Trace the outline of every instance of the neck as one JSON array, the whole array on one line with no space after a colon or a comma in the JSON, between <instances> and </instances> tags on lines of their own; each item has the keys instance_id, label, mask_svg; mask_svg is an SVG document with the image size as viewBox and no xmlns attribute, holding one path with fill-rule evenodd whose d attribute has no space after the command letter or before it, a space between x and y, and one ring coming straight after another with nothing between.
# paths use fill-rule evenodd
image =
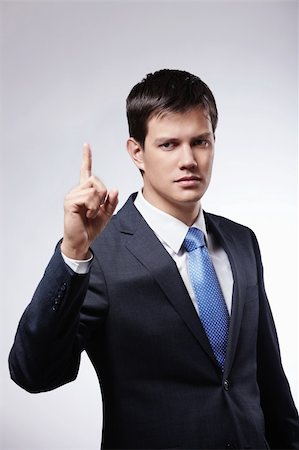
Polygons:
<instances>
[{"instance_id":1,"label":"neck","mask_svg":"<svg viewBox=\"0 0 299 450\"><path fill-rule=\"evenodd\" d=\"M143 190L143 196L150 204L164 212L174 217L184 223L189 227L194 223L199 214L201 207L200 201L192 202L177 202L179 203L171 202L166 202L158 201L150 196Z\"/></svg>"},{"instance_id":2,"label":"neck","mask_svg":"<svg viewBox=\"0 0 299 450\"><path fill-rule=\"evenodd\" d=\"M187 208L185 204L184 207L180 207L179 209L174 209L172 212L164 211L167 212L179 220L184 223L190 228L195 221L199 214L200 210L200 203L198 202L195 207L191 208Z\"/></svg>"}]
</instances>

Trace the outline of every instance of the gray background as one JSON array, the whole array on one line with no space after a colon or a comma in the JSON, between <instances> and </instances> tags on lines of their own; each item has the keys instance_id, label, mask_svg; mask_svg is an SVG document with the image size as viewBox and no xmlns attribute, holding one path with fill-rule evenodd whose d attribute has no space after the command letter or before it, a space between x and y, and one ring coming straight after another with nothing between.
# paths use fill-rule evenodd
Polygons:
<instances>
[{"instance_id":1,"label":"gray background","mask_svg":"<svg viewBox=\"0 0 299 450\"><path fill-rule=\"evenodd\" d=\"M219 125L216 135L216 156L212 184L202 204L206 210L227 216L253 228L259 240L264 262L266 284L280 339L283 362L298 406L298 365L297 249L297 70L297 51L298 5L296 1L259 1L127 2L17 2L1 2L1 145L1 348L1 449L97 449L100 441L101 420L100 395L94 371L84 354L78 380L53 392L36 395L28 394L9 380L7 357L21 313L29 301L62 232L63 196L77 183L83 142L90 142L94 151L94 171L110 187L119 187L121 205L130 193L141 187L141 177L126 153L127 125L125 115L125 99L131 87L147 73L162 68L179 68L195 73L208 83L215 94L219 110Z\"/></svg>"}]
</instances>

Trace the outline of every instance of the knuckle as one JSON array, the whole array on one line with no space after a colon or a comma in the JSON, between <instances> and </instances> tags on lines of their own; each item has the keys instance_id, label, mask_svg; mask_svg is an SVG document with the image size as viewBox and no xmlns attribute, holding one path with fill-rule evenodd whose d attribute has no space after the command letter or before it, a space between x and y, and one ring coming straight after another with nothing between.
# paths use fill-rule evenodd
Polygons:
<instances>
[{"instance_id":1,"label":"knuckle","mask_svg":"<svg viewBox=\"0 0 299 450\"><path fill-rule=\"evenodd\" d=\"M104 183L97 177L93 175L92 174L91 178L93 185L97 186L98 189L102 190L106 190L106 187Z\"/></svg>"},{"instance_id":2,"label":"knuckle","mask_svg":"<svg viewBox=\"0 0 299 450\"><path fill-rule=\"evenodd\" d=\"M92 182L92 184L97 184L99 183L99 179L94 175L91 175L89 178L90 182Z\"/></svg>"}]
</instances>

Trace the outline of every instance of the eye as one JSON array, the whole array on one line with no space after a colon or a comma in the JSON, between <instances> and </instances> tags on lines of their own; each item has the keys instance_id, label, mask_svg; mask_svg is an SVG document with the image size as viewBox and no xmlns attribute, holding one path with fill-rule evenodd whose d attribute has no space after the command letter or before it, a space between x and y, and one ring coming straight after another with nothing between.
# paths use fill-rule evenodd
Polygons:
<instances>
[{"instance_id":1,"label":"eye","mask_svg":"<svg viewBox=\"0 0 299 450\"><path fill-rule=\"evenodd\" d=\"M159 147L165 150L170 150L174 148L174 143L170 142L165 142L161 144L160 143Z\"/></svg>"},{"instance_id":2,"label":"eye","mask_svg":"<svg viewBox=\"0 0 299 450\"><path fill-rule=\"evenodd\" d=\"M197 141L196 139L193 143L194 146L198 146L202 148L206 148L210 145L210 141L206 139L198 139Z\"/></svg>"}]
</instances>

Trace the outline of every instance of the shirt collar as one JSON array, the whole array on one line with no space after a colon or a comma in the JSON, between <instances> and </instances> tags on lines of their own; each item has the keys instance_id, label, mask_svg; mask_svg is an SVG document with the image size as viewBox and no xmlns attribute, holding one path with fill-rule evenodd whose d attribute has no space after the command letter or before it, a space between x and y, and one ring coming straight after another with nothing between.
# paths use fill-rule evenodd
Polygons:
<instances>
[{"instance_id":1,"label":"shirt collar","mask_svg":"<svg viewBox=\"0 0 299 450\"><path fill-rule=\"evenodd\" d=\"M136 207L150 227L160 240L168 245L175 253L179 253L184 240L189 228L186 224L167 213L155 207L145 199L141 191L139 191L134 202L135 207ZM206 240L208 239L204 215L201 206L199 213L193 225L191 226L198 228L204 233Z\"/></svg>"}]
</instances>

